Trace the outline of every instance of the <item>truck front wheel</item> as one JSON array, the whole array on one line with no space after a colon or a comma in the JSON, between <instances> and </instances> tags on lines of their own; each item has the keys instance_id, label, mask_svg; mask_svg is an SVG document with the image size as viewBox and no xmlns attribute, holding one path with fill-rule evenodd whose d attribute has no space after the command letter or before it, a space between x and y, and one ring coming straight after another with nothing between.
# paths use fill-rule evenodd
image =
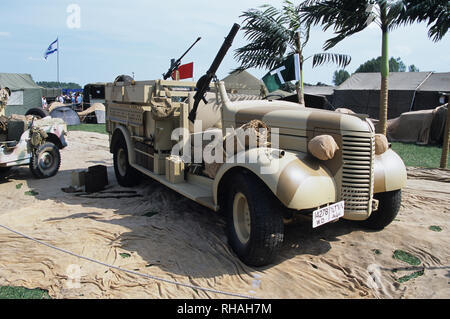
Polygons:
<instances>
[{"instance_id":1,"label":"truck front wheel","mask_svg":"<svg viewBox=\"0 0 450 319\"><path fill-rule=\"evenodd\" d=\"M253 266L263 266L273 262L281 247L283 242L284 232L284 227L280 210L280 206L274 196L260 180L249 174L237 174L231 178L228 184L228 193L225 200L225 209L227 216L227 232L229 244L237 255L245 264Z\"/></svg>"},{"instance_id":2,"label":"truck front wheel","mask_svg":"<svg viewBox=\"0 0 450 319\"><path fill-rule=\"evenodd\" d=\"M118 182L121 186L126 187L131 187L135 186L139 184L141 180L141 176L139 172L135 169L131 167L128 159L128 151L126 143L123 137L120 137L113 147L113 158L115 175Z\"/></svg>"},{"instance_id":3,"label":"truck front wheel","mask_svg":"<svg viewBox=\"0 0 450 319\"><path fill-rule=\"evenodd\" d=\"M374 198L379 200L378 210L373 212L368 219L362 222L365 227L376 230L381 230L390 224L396 217L401 206L401 190L397 190L393 191L375 194Z\"/></svg>"}]
</instances>

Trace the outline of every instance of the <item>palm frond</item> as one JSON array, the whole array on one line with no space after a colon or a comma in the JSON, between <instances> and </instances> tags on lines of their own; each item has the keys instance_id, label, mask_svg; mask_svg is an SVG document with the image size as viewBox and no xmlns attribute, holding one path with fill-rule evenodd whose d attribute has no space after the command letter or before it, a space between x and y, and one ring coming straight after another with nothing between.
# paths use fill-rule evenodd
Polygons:
<instances>
[{"instance_id":1,"label":"palm frond","mask_svg":"<svg viewBox=\"0 0 450 319\"><path fill-rule=\"evenodd\" d=\"M281 62L289 46L294 46L292 34L287 26L291 23L289 18L281 11L270 5L265 5L263 10L252 9L245 12L240 16L244 18L243 26L244 36L250 43L236 50L234 56L236 60L240 63L239 69L258 68L272 68Z\"/></svg>"},{"instance_id":2,"label":"palm frond","mask_svg":"<svg viewBox=\"0 0 450 319\"><path fill-rule=\"evenodd\" d=\"M363 1L359 0L311 0L309 1L305 1L299 8L300 12L301 22L307 25L322 25L323 30L326 31L331 28L335 31L336 37L327 41L324 47L325 51L333 47L345 38L351 35L361 31L367 27L367 22L372 13L367 11L367 7L373 1L367 0ZM378 0L375 2L382 1L383 0Z\"/></svg>"},{"instance_id":3,"label":"palm frond","mask_svg":"<svg viewBox=\"0 0 450 319\"><path fill-rule=\"evenodd\" d=\"M434 42L441 40L446 34L450 26L450 2L447 0L403 0L405 8L399 18L400 23L406 25L418 22L426 22L429 29L428 35Z\"/></svg>"},{"instance_id":4,"label":"palm frond","mask_svg":"<svg viewBox=\"0 0 450 319\"><path fill-rule=\"evenodd\" d=\"M332 63L337 65L342 68L344 68L349 65L351 61L351 57L347 55L343 54L327 53L318 53L320 54L315 54L313 57L313 67L315 67L329 63Z\"/></svg>"}]
</instances>

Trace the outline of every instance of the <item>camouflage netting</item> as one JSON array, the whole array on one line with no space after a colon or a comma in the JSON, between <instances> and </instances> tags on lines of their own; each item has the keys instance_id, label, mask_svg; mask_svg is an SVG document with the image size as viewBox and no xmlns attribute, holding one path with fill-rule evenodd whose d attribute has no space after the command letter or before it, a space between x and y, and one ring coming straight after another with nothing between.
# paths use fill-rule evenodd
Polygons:
<instances>
[{"instance_id":1,"label":"camouflage netting","mask_svg":"<svg viewBox=\"0 0 450 319\"><path fill-rule=\"evenodd\" d=\"M252 120L228 134L223 138L222 149L224 160L235 155L238 151L247 150L253 147L270 147L270 128L263 122L259 120ZM211 178L215 178L216 175L223 163L218 163L214 162L212 163L205 163L205 168L204 173ZM233 145L232 150L227 149L227 144Z\"/></svg>"},{"instance_id":2,"label":"camouflage netting","mask_svg":"<svg viewBox=\"0 0 450 319\"><path fill-rule=\"evenodd\" d=\"M172 116L175 110L175 106L174 108L172 101L171 103L171 98L161 98L157 97L151 99L151 110L152 116L154 120L164 120Z\"/></svg>"},{"instance_id":3,"label":"camouflage netting","mask_svg":"<svg viewBox=\"0 0 450 319\"><path fill-rule=\"evenodd\" d=\"M332 136L328 135L321 135L313 138L308 144L308 151L317 158L324 161L332 159L339 148L336 142Z\"/></svg>"},{"instance_id":4,"label":"camouflage netting","mask_svg":"<svg viewBox=\"0 0 450 319\"><path fill-rule=\"evenodd\" d=\"M30 139L31 145L37 148L38 147L44 144L45 140L48 136L46 132L40 128L35 126L34 126L30 128L30 133L31 137Z\"/></svg>"}]
</instances>

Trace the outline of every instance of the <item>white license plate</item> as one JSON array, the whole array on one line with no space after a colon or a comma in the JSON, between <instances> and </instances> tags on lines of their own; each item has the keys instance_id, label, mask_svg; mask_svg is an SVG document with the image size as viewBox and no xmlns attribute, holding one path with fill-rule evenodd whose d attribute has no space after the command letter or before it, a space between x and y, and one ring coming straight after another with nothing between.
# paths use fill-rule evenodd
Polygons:
<instances>
[{"instance_id":1,"label":"white license plate","mask_svg":"<svg viewBox=\"0 0 450 319\"><path fill-rule=\"evenodd\" d=\"M313 228L315 228L344 216L344 201L342 201L332 205L319 209L313 212Z\"/></svg>"}]
</instances>

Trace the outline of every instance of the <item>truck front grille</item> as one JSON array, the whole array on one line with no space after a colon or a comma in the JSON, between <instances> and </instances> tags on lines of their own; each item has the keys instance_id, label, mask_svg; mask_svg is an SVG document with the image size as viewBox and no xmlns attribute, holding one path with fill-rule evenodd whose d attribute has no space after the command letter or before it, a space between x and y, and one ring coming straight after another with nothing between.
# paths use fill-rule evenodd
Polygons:
<instances>
[{"instance_id":1,"label":"truck front grille","mask_svg":"<svg viewBox=\"0 0 450 319\"><path fill-rule=\"evenodd\" d=\"M343 135L343 161L341 197L345 202L345 209L346 213L371 213L371 200L373 192L373 169L374 147L374 138L370 136L366 137L347 135Z\"/></svg>"}]
</instances>

